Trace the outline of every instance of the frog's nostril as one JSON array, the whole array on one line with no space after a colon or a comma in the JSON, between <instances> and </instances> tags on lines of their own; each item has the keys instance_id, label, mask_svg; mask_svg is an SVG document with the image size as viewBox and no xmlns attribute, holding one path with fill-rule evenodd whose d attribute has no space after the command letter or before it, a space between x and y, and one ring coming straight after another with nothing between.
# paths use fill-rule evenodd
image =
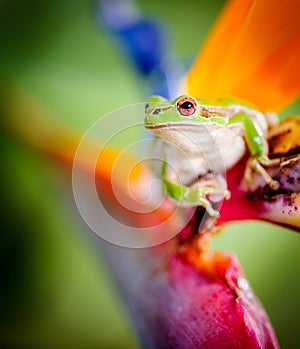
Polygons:
<instances>
[{"instance_id":1,"label":"frog's nostril","mask_svg":"<svg viewBox=\"0 0 300 349\"><path fill-rule=\"evenodd\" d=\"M161 108L157 108L151 113L154 115L156 115L160 113L161 112Z\"/></svg>"}]
</instances>

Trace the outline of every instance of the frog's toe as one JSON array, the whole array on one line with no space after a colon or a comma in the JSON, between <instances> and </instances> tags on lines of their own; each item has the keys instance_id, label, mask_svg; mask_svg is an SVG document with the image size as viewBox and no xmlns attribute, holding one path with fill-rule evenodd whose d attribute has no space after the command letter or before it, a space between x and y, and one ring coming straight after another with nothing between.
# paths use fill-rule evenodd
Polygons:
<instances>
[{"instance_id":1,"label":"frog's toe","mask_svg":"<svg viewBox=\"0 0 300 349\"><path fill-rule=\"evenodd\" d=\"M271 183L268 183L271 188L271 189L276 190L279 188L279 182L275 180L272 179L270 182Z\"/></svg>"},{"instance_id":2,"label":"frog's toe","mask_svg":"<svg viewBox=\"0 0 300 349\"><path fill-rule=\"evenodd\" d=\"M231 197L231 192L229 190L225 190L224 194L224 198L227 200L229 200Z\"/></svg>"},{"instance_id":3,"label":"frog's toe","mask_svg":"<svg viewBox=\"0 0 300 349\"><path fill-rule=\"evenodd\" d=\"M279 183L270 176L270 175L262 165L261 163L261 159L251 159L250 163L250 167L259 174L261 175L264 180L271 188L275 190L278 189L279 185ZM247 179L252 181L253 177L250 175Z\"/></svg>"},{"instance_id":4,"label":"frog's toe","mask_svg":"<svg viewBox=\"0 0 300 349\"><path fill-rule=\"evenodd\" d=\"M220 215L219 211L217 211L213 209L213 210L209 212L207 211L210 216L214 218L219 218L220 216Z\"/></svg>"},{"instance_id":5,"label":"frog's toe","mask_svg":"<svg viewBox=\"0 0 300 349\"><path fill-rule=\"evenodd\" d=\"M199 199L199 206L201 206L205 208L209 216L216 218L218 218L220 215L220 213L212 207L212 206L209 200L206 198L200 196Z\"/></svg>"}]
</instances>

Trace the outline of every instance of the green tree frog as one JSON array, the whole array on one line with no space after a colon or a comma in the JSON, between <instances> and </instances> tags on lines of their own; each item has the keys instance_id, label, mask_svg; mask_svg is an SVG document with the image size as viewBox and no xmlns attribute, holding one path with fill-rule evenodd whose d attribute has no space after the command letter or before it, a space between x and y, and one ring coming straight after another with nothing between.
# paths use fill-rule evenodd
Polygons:
<instances>
[{"instance_id":1,"label":"green tree frog","mask_svg":"<svg viewBox=\"0 0 300 349\"><path fill-rule=\"evenodd\" d=\"M156 135L154 147L155 153L159 154L161 161L157 171L163 183L165 194L176 202L178 206L204 206L210 216L218 216L219 212L212 207L213 198L217 197L216 201L230 197L223 174L240 160L248 150L250 154L245 173L246 180L251 183L251 174L255 171L259 173L267 184L276 190L278 183L272 179L264 167L272 164L272 160L268 158L268 145L266 139L266 134L268 127L277 123L277 115L272 113L263 113L227 99L222 100L217 103L208 102L185 95L170 101L158 96L151 97L146 105L144 123L145 127Z\"/></svg>"}]
</instances>

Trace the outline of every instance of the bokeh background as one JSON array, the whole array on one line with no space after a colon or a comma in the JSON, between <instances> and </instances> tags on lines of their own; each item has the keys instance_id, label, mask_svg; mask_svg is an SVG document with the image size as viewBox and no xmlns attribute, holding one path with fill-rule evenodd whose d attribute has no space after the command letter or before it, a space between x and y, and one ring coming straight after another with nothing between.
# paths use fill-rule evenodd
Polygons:
<instances>
[{"instance_id":1,"label":"bokeh background","mask_svg":"<svg viewBox=\"0 0 300 349\"><path fill-rule=\"evenodd\" d=\"M116 40L97 19L96 1L60 0L2 0L0 4L1 78L0 87L1 107L1 227L0 250L1 275L0 284L0 348L139 348L136 334L127 312L95 237L78 218L71 192L70 173L53 160L35 150L18 137L7 111L16 106L23 111L22 123L31 121L31 95L42 105L48 118L52 117L82 133L97 119L115 108L146 100L149 89L142 76L137 73L132 63L120 49ZM300 252L300 236L283 228L261 223L250 222L235 224L226 228L224 233L214 239L214 246L219 249L235 251L238 256L255 291L267 309L280 341L282 348L299 348L300 284L299 270ZM191 0L179 1L139 0L138 4L144 15L154 17L164 25L168 36L168 44L183 66L188 67L195 56L224 2L220 1ZM28 94L28 99L19 97L20 89ZM288 112L300 110L296 105ZM34 123L32 129L40 127Z\"/></svg>"}]
</instances>

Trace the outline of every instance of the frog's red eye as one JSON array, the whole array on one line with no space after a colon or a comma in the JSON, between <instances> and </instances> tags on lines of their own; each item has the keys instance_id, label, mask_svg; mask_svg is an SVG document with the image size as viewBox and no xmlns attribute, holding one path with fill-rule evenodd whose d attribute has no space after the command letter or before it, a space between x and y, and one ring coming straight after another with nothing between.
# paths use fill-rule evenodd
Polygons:
<instances>
[{"instance_id":1,"label":"frog's red eye","mask_svg":"<svg viewBox=\"0 0 300 349\"><path fill-rule=\"evenodd\" d=\"M177 103L177 108L181 115L188 116L193 115L196 111L197 104L195 100L193 98L189 97L182 97Z\"/></svg>"}]
</instances>

